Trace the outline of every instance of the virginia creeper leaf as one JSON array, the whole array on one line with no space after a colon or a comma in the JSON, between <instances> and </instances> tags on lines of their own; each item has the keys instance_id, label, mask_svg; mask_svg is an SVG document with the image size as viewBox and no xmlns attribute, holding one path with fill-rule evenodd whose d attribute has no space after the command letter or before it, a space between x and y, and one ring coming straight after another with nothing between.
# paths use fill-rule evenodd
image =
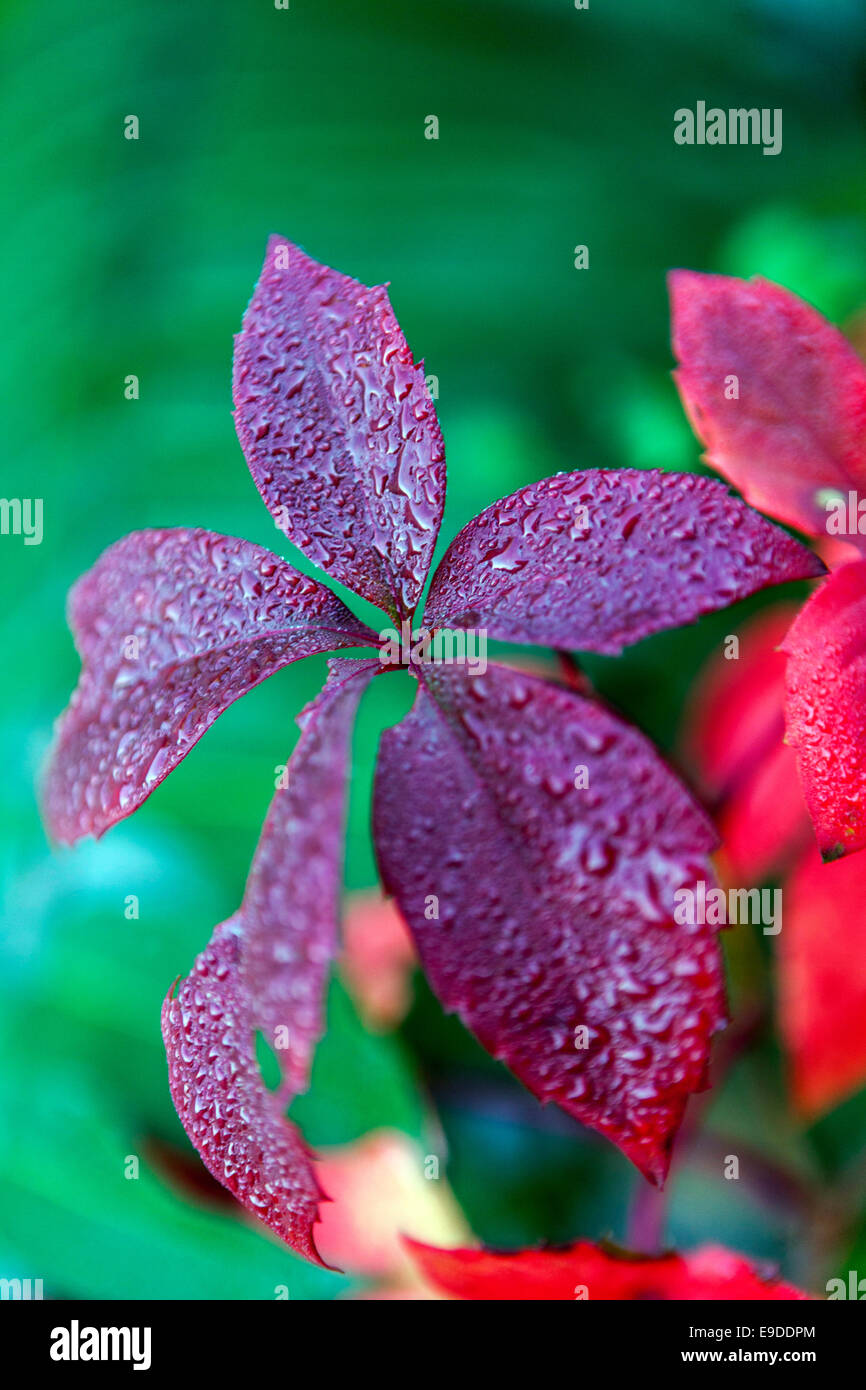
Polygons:
<instances>
[{"instance_id":1,"label":"virginia creeper leaf","mask_svg":"<svg viewBox=\"0 0 866 1390\"><path fill-rule=\"evenodd\" d=\"M341 874L345 791L352 720L361 692L379 667L375 661L332 661L328 684L302 717L302 733L289 765L288 786L274 795L240 910L218 928L179 990L163 1002L162 1023L172 1098L184 1128L211 1173L251 1212L301 1254L321 1264L312 1233L322 1195L301 1133L281 1113L286 1102L307 1086L312 1053L321 1031L327 971L335 950ZM262 1031L282 1064L283 1084L276 1093L266 1090L255 1058L256 1031Z\"/></svg>"},{"instance_id":2,"label":"virginia creeper leaf","mask_svg":"<svg viewBox=\"0 0 866 1390\"><path fill-rule=\"evenodd\" d=\"M857 854L833 864L823 864L814 850L807 855L785 887L785 925L779 939L779 993L780 1027L790 1060L793 1095L800 1112L812 1119L866 1084L866 939L859 908L866 897L866 855Z\"/></svg>"},{"instance_id":3,"label":"virginia creeper leaf","mask_svg":"<svg viewBox=\"0 0 866 1390\"><path fill-rule=\"evenodd\" d=\"M163 1004L162 1029L167 1054L171 1095L183 1127L210 1172L255 1216L282 1238L294 1251L317 1263L323 1263L316 1249L313 1230L324 1195L316 1178L310 1154L297 1127L283 1117L279 1104L262 1083L255 1054L255 1012L243 977L241 961L243 926L236 917L220 925L173 999L170 995Z\"/></svg>"},{"instance_id":4,"label":"virginia creeper leaf","mask_svg":"<svg viewBox=\"0 0 866 1390\"><path fill-rule=\"evenodd\" d=\"M442 1002L543 1101L552 1101L614 1141L651 1180L661 1183L688 1095L704 1083L710 1036L723 1024L723 993L716 935L708 926L674 924L675 890L712 877L706 859L715 837L706 817L640 734L590 699L496 665L474 678L445 666L429 670L410 715L383 736L375 787L374 836L385 887L395 895L415 938L426 974Z\"/></svg>"},{"instance_id":5,"label":"virginia creeper leaf","mask_svg":"<svg viewBox=\"0 0 866 1390\"><path fill-rule=\"evenodd\" d=\"M264 502L290 540L325 572L387 611L404 616L413 612L428 572L442 514L445 492L444 447L421 363L416 365L391 308L385 286L368 287L317 262L281 237L270 238L262 272L236 340L234 367L235 420L241 445Z\"/></svg>"},{"instance_id":6,"label":"virginia creeper leaf","mask_svg":"<svg viewBox=\"0 0 866 1390\"><path fill-rule=\"evenodd\" d=\"M811 597L796 618L782 646L788 656L786 714L787 740L795 751L806 801L822 856L827 861L866 847L866 592L866 560L837 570Z\"/></svg>"},{"instance_id":7,"label":"virginia creeper leaf","mask_svg":"<svg viewBox=\"0 0 866 1390\"><path fill-rule=\"evenodd\" d=\"M253 862L241 910L246 925L243 958L247 986L256 1003L257 1025L276 1049L284 1077L283 1093L291 1097L307 1089L312 1058L323 1029L322 1004L330 965L337 951L336 925L339 918L343 832L342 827L349 739L354 712L364 687L382 667L367 659L333 659L324 692L300 717L304 735L288 767L288 786L275 794ZM276 1040L280 1028L288 1028L288 1047L280 1047Z\"/></svg>"},{"instance_id":8,"label":"virginia creeper leaf","mask_svg":"<svg viewBox=\"0 0 866 1390\"><path fill-rule=\"evenodd\" d=\"M566 1248L499 1253L481 1249L439 1249L407 1239L407 1246L430 1284L456 1298L467 1300L511 1301L552 1301L583 1299L608 1301L657 1300L689 1301L702 1300L790 1301L807 1299L809 1295L758 1269L743 1257L718 1246L709 1245L684 1255L673 1253L648 1258L605 1249L584 1240Z\"/></svg>"},{"instance_id":9,"label":"virginia creeper leaf","mask_svg":"<svg viewBox=\"0 0 866 1390\"><path fill-rule=\"evenodd\" d=\"M73 588L69 602L69 620L83 664L79 685L59 723L43 791L48 828L60 842L71 842L88 833L98 835L136 809L186 755L211 724L237 698L288 663L311 654L378 641L330 591L258 545L202 530L181 528L133 533L111 546Z\"/></svg>"},{"instance_id":10,"label":"virginia creeper leaf","mask_svg":"<svg viewBox=\"0 0 866 1390\"><path fill-rule=\"evenodd\" d=\"M673 325L673 350L679 364L674 376L692 426L705 447L707 461L736 485L750 503L771 515L814 535L827 532L827 492L842 494L866 487L866 367L843 335L810 306L785 289L763 279L747 280L678 270L669 275Z\"/></svg>"},{"instance_id":11,"label":"virginia creeper leaf","mask_svg":"<svg viewBox=\"0 0 866 1390\"><path fill-rule=\"evenodd\" d=\"M424 620L426 626L477 627L500 639L613 654L654 632L687 623L771 584L822 574L825 566L812 553L730 495L722 483L705 477L636 470L600 470L558 475L530 485L486 509L458 534L434 575Z\"/></svg>"}]
</instances>

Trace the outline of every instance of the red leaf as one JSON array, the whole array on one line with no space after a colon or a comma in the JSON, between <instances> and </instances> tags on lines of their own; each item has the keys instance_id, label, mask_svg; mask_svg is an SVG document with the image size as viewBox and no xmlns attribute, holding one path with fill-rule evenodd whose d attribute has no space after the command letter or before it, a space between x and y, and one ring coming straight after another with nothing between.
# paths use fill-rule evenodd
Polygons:
<instances>
[{"instance_id":1,"label":"red leaf","mask_svg":"<svg viewBox=\"0 0 866 1390\"><path fill-rule=\"evenodd\" d=\"M255 544L201 530L178 529L135 532L111 546L73 588L69 603L69 619L83 663L79 686L59 724L44 787L45 816L51 833L63 843L102 832L137 809L233 701L285 665L303 656L378 641L330 591Z\"/></svg>"},{"instance_id":2,"label":"red leaf","mask_svg":"<svg viewBox=\"0 0 866 1390\"><path fill-rule=\"evenodd\" d=\"M866 602L866 561L838 569L811 597L793 623L782 648L788 654L786 715L787 741L795 751L805 797L823 859L834 859L866 847Z\"/></svg>"},{"instance_id":3,"label":"red leaf","mask_svg":"<svg viewBox=\"0 0 866 1390\"><path fill-rule=\"evenodd\" d=\"M842 334L811 307L785 289L762 279L749 281L679 270L669 276L673 323L673 350L679 364L674 376L694 430L706 448L706 460L735 484L752 505L811 534L827 533L826 489L841 493L866 487L866 367ZM732 392L730 377L737 377L738 397L727 399Z\"/></svg>"},{"instance_id":4,"label":"red leaf","mask_svg":"<svg viewBox=\"0 0 866 1390\"><path fill-rule=\"evenodd\" d=\"M661 1182L688 1095L703 1084L710 1037L723 1023L723 996L717 940L712 927L673 924L674 891L711 876L705 857L715 840L707 819L641 735L591 700L500 666L474 677L443 667L432 668L408 718L383 736L374 799L375 840L383 878L412 929L426 973L441 1000L543 1101L553 1101L618 1144L648 1178ZM576 769L588 772L588 788L575 789Z\"/></svg>"},{"instance_id":5,"label":"red leaf","mask_svg":"<svg viewBox=\"0 0 866 1390\"><path fill-rule=\"evenodd\" d=\"M834 864L822 864L816 852L808 854L785 888L785 921L779 940L779 994L780 1028L791 1063L793 1095L799 1110L811 1119L818 1116L866 1084L866 933L859 908L866 898L866 855L856 855Z\"/></svg>"},{"instance_id":6,"label":"red leaf","mask_svg":"<svg viewBox=\"0 0 866 1390\"><path fill-rule=\"evenodd\" d=\"M737 639L737 654L729 656L715 651L692 688L684 740L687 755L699 772L702 789L710 796L726 798L757 761L782 740L784 729L785 656L779 649L798 610L794 604L784 603L766 609L730 630Z\"/></svg>"},{"instance_id":7,"label":"red leaf","mask_svg":"<svg viewBox=\"0 0 866 1390\"><path fill-rule=\"evenodd\" d=\"M558 475L533 484L488 508L466 526L450 546L433 579L424 621L427 626L478 627L499 639L615 654L649 634L696 620L700 615L726 606L770 584L822 574L825 566L812 553L730 495L723 483L699 476L635 470L596 471Z\"/></svg>"},{"instance_id":8,"label":"red leaf","mask_svg":"<svg viewBox=\"0 0 866 1390\"><path fill-rule=\"evenodd\" d=\"M304 1141L282 1114L284 1104L307 1085L312 1051L321 1032L325 982L335 947L337 905L340 891L346 773L352 721L359 696L379 665L369 661L334 662L327 686L306 713L302 734L289 765L289 786L275 795L253 865L241 909L218 929L173 999L170 994L163 1006L162 1021L172 1099L188 1135L211 1173L254 1215L284 1239L298 1253L321 1263L312 1232L322 1197ZM274 1047L284 1073L284 1083L277 1093L266 1091L256 1062L255 1037L258 1029ZM290 1048L284 1061L277 1029L286 1029Z\"/></svg>"},{"instance_id":9,"label":"red leaf","mask_svg":"<svg viewBox=\"0 0 866 1390\"><path fill-rule=\"evenodd\" d=\"M270 238L263 269L236 341L234 376L235 421L242 448L261 496L290 540L324 571L380 607L403 616L413 612L429 569L445 497L444 447L421 363L416 365L391 308L385 286L369 287L316 262L281 237Z\"/></svg>"},{"instance_id":10,"label":"red leaf","mask_svg":"<svg viewBox=\"0 0 866 1390\"><path fill-rule=\"evenodd\" d=\"M779 650L796 610L792 605L776 605L737 627L738 657L729 659L717 652L699 677L691 693L684 744L687 761L696 769L701 790L718 805L716 821L722 841L722 852L731 877L737 881L758 882L791 860L792 854L811 837L794 754L783 742L784 726L785 655Z\"/></svg>"},{"instance_id":11,"label":"red leaf","mask_svg":"<svg viewBox=\"0 0 866 1390\"><path fill-rule=\"evenodd\" d=\"M812 837L794 757L789 748L780 741L741 779L729 800L723 803L716 820L722 844L719 857L721 875L729 882L757 884L776 874L790 863L792 858Z\"/></svg>"},{"instance_id":12,"label":"red leaf","mask_svg":"<svg viewBox=\"0 0 866 1390\"><path fill-rule=\"evenodd\" d=\"M655 1299L681 1301L712 1300L780 1301L806 1300L809 1295L755 1268L746 1258L717 1246L706 1246L686 1255L668 1254L657 1257L636 1256L604 1249L584 1240L564 1249L524 1250L508 1254L476 1249L443 1250L409 1240L405 1241L426 1279L435 1287L459 1299L497 1301L569 1301L582 1300L625 1301Z\"/></svg>"}]
</instances>

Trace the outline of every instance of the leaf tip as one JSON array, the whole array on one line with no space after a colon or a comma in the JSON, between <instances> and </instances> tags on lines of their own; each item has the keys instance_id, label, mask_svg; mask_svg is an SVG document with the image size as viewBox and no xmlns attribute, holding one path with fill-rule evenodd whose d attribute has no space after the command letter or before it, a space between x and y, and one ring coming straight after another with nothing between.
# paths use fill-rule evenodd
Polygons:
<instances>
[{"instance_id":1,"label":"leaf tip","mask_svg":"<svg viewBox=\"0 0 866 1390\"><path fill-rule=\"evenodd\" d=\"M853 852L851 847L847 847L837 841L829 846L820 848L820 853L821 859L824 864L829 864L837 861L845 857L850 853Z\"/></svg>"},{"instance_id":2,"label":"leaf tip","mask_svg":"<svg viewBox=\"0 0 866 1390\"><path fill-rule=\"evenodd\" d=\"M706 273L684 268L673 268L668 272L666 277L669 299L674 310L685 301L702 293L708 286L708 282L717 277Z\"/></svg>"}]
</instances>

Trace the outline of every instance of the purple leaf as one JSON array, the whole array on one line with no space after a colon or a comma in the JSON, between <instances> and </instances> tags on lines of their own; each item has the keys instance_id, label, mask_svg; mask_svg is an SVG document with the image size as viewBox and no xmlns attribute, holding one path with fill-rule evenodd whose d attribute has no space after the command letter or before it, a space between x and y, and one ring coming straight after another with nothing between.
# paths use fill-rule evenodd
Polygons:
<instances>
[{"instance_id":1,"label":"purple leaf","mask_svg":"<svg viewBox=\"0 0 866 1390\"><path fill-rule=\"evenodd\" d=\"M288 1096L307 1090L312 1055L322 1032L322 997L330 963L335 954L341 880L334 868L342 863L343 815L349 735L357 703L368 682L383 669L376 659L331 659L329 679L321 695L299 718L304 734L289 765L287 787L275 795L252 866L242 906L245 928L244 969L249 990L256 1002L257 1024L274 1047L277 1029L288 1026L289 1049L277 1049Z\"/></svg>"},{"instance_id":2,"label":"purple leaf","mask_svg":"<svg viewBox=\"0 0 866 1390\"><path fill-rule=\"evenodd\" d=\"M292 543L331 576L383 609L403 618L414 610L427 575L441 519L445 493L444 447L421 363L416 365L394 315L384 286L369 287L316 262L281 237L270 238L263 269L236 341L234 372L235 422L243 451L265 504Z\"/></svg>"},{"instance_id":3,"label":"purple leaf","mask_svg":"<svg viewBox=\"0 0 866 1390\"><path fill-rule=\"evenodd\" d=\"M289 1099L307 1087L313 1050L323 1030L324 995L329 965L335 953L349 744L354 714L361 692L379 668L377 661L332 661L329 682L303 716L303 732L289 764L288 787L277 792L268 815L240 911L218 927L178 992L163 1003L162 1022L172 1098L185 1130L211 1173L251 1212L306 1258L321 1263L312 1233L322 1195L303 1137L281 1112ZM277 1093L265 1089L256 1060L255 1041L259 1029L277 1053L285 1081Z\"/></svg>"},{"instance_id":4,"label":"purple leaf","mask_svg":"<svg viewBox=\"0 0 866 1390\"><path fill-rule=\"evenodd\" d=\"M710 1037L723 1025L724 999L718 945L713 927L674 923L675 890L713 879L706 858L716 839L708 820L641 734L589 699L503 667L491 666L483 676L470 677L455 668L429 668L410 716L383 736L375 790L375 840L383 878L413 932L426 973L442 1002L543 1101L552 1101L614 1141L650 1180L662 1182L687 1097L704 1084Z\"/></svg>"},{"instance_id":5,"label":"purple leaf","mask_svg":"<svg viewBox=\"0 0 866 1390\"><path fill-rule=\"evenodd\" d=\"M44 787L45 818L52 834L64 843L89 833L97 835L133 812L177 765L219 715L240 696L289 662L311 654L378 641L329 590L255 544L201 530L178 529L137 532L114 544L76 584L69 600L69 619L83 663L79 685L59 725Z\"/></svg>"},{"instance_id":6,"label":"purple leaf","mask_svg":"<svg viewBox=\"0 0 866 1390\"><path fill-rule=\"evenodd\" d=\"M312 1231L324 1196L317 1182L310 1154L297 1127L285 1119L276 1100L263 1086L255 1055L255 1018L240 970L241 929L235 917L218 927L175 997L168 996L163 1006L162 1029L167 1054L171 1095L182 1124L209 1171L241 1202L243 1206L307 1259L321 1264Z\"/></svg>"},{"instance_id":7,"label":"purple leaf","mask_svg":"<svg viewBox=\"0 0 866 1390\"><path fill-rule=\"evenodd\" d=\"M691 622L771 584L821 575L825 566L811 552L729 494L723 483L705 477L630 470L600 470L559 475L528 486L486 509L457 534L434 575L424 619L425 626L480 628L503 640L616 654L625 646L658 631Z\"/></svg>"}]
</instances>

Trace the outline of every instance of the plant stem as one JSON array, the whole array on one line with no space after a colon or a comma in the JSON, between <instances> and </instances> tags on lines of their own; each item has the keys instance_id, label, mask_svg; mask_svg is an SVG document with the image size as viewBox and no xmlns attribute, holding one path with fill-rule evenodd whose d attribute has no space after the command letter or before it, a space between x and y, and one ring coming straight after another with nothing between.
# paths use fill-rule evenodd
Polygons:
<instances>
[{"instance_id":1,"label":"plant stem","mask_svg":"<svg viewBox=\"0 0 866 1390\"><path fill-rule=\"evenodd\" d=\"M647 1254L656 1254L662 1249L669 1197L675 1172L687 1153L697 1144L702 1120L714 1094L740 1056L760 1032L766 1020L765 1008L762 1003L748 1011L726 1031L716 1052L713 1068L714 1074L713 1090L693 1099L674 1145L668 1178L663 1189L656 1189L646 1182L641 1182L635 1192L628 1216L626 1243L630 1249Z\"/></svg>"},{"instance_id":2,"label":"plant stem","mask_svg":"<svg viewBox=\"0 0 866 1390\"><path fill-rule=\"evenodd\" d=\"M660 1189L652 1186L647 1182L639 1181L629 1212L626 1243L630 1250L647 1255L659 1254L662 1246L667 1210L667 1188Z\"/></svg>"}]
</instances>

